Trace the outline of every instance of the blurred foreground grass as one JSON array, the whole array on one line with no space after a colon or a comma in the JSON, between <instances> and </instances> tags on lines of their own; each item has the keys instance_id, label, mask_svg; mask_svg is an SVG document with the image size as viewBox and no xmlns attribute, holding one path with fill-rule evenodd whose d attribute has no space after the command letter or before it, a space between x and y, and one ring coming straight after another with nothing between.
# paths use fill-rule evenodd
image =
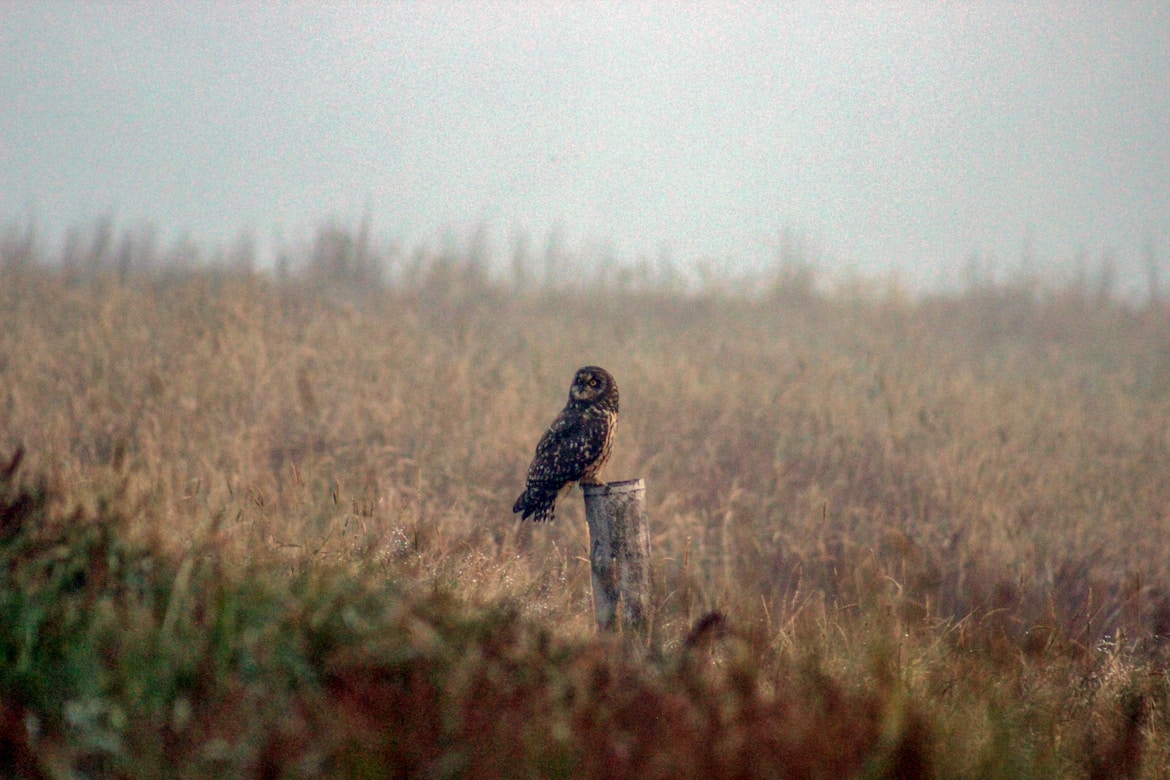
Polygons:
<instances>
[{"instance_id":1,"label":"blurred foreground grass","mask_svg":"<svg viewBox=\"0 0 1170 780\"><path fill-rule=\"evenodd\" d=\"M279 279L245 270L76 273L11 262L0 278L0 458L5 464L0 506L0 776L365 776L1156 777L1170 761L1170 696L1165 675L1170 614L1170 430L1170 311L1156 303L1137 309L1070 287L990 286L922 300L856 287L820 295L784 276L754 292L590 283L567 289L515 290L457 263L436 262L393 284L344 285L308 275ZM646 649L593 635L581 500L575 491L553 527L518 526L509 512L537 437L561 405L574 369L590 362L610 368L622 389L622 420L608 479L646 479L654 554L654 636Z\"/></svg>"}]
</instances>

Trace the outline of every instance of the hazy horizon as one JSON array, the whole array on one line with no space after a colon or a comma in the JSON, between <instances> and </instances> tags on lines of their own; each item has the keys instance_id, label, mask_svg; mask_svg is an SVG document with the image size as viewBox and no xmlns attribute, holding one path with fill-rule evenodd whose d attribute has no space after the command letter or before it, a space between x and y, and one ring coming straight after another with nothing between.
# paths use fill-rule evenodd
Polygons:
<instances>
[{"instance_id":1,"label":"hazy horizon","mask_svg":"<svg viewBox=\"0 0 1170 780\"><path fill-rule=\"evenodd\" d=\"M109 214L121 229L153 224L165 243L186 236L205 245L227 245L251 235L265 263L282 247L301 243L329 218L354 225L367 214L377 239L411 248L469 242L477 229L496 256L506 256L516 235L528 235L537 253L554 230L568 247L632 263L642 257L742 271L769 263L786 234L813 246L826 272L899 277L919 288L956 285L973 253L1010 272L1027 256L1038 273L1070 275L1076 263L1112 256L1122 283L1142 285L1147 252L1170 271L1170 7L1155 3L1093 6L873 4L733 6L638 4L119 4L2 2L0 97L9 108L0 118L0 221L31 219L48 239Z\"/></svg>"}]
</instances>

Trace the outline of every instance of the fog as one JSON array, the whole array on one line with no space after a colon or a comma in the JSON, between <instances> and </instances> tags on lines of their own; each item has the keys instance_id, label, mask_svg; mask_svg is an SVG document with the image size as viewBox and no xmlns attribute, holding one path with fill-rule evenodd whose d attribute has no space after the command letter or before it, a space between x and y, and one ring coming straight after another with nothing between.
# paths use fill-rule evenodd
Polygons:
<instances>
[{"instance_id":1,"label":"fog","mask_svg":"<svg viewBox=\"0 0 1170 780\"><path fill-rule=\"evenodd\" d=\"M366 217L381 240L404 249L481 240L500 259L523 236L539 249L552 237L582 256L733 271L764 267L793 246L829 275L896 276L908 285L927 288L960 284L976 259L988 273L1066 275L1109 259L1125 285L1140 286L1150 261L1170 266L1170 6L1163 4L769 4L745 8L712 4L476 3L319 4L3 2L0 13L0 220L33 222L47 243L70 227L110 216L122 229L152 224L165 242L189 238L211 245L253 240L264 263L330 219L353 225Z\"/></svg>"}]
</instances>

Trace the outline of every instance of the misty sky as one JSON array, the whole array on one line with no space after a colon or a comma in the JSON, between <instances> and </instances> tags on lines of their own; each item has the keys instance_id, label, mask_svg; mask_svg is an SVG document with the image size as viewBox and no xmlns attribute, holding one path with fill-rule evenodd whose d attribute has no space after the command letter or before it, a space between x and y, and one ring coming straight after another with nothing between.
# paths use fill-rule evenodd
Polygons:
<instances>
[{"instance_id":1,"label":"misty sky","mask_svg":"<svg viewBox=\"0 0 1170 780\"><path fill-rule=\"evenodd\" d=\"M33 218L46 236L111 213L121 228L152 222L167 241L187 234L204 243L230 243L249 230L265 254L305 239L330 216L354 225L368 209L376 236L408 247L466 238L483 223L498 255L507 255L512 235L525 230L538 250L555 224L569 247L607 247L620 261L667 253L677 261L755 267L770 260L784 231L803 237L825 254L827 267L876 276L893 270L913 285L955 284L973 251L1010 272L1028 252L1038 270L1069 270L1075 255L1115 257L1120 270L1140 275L1142 253L1152 246L1170 278L1170 4L770 4L737 8L713 4L157 3L58 3L0 0L0 222Z\"/></svg>"}]
</instances>

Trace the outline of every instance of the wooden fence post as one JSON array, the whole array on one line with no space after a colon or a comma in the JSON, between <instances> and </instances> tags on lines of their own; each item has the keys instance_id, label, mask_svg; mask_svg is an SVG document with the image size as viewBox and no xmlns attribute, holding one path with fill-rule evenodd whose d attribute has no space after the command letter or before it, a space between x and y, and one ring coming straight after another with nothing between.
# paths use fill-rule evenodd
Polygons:
<instances>
[{"instance_id":1,"label":"wooden fence post","mask_svg":"<svg viewBox=\"0 0 1170 780\"><path fill-rule=\"evenodd\" d=\"M586 515L590 536L590 555L595 615L600 630L634 631L639 638L645 638L649 630L650 578L650 546L645 504L645 487L642 478L603 485L583 486Z\"/></svg>"}]
</instances>

